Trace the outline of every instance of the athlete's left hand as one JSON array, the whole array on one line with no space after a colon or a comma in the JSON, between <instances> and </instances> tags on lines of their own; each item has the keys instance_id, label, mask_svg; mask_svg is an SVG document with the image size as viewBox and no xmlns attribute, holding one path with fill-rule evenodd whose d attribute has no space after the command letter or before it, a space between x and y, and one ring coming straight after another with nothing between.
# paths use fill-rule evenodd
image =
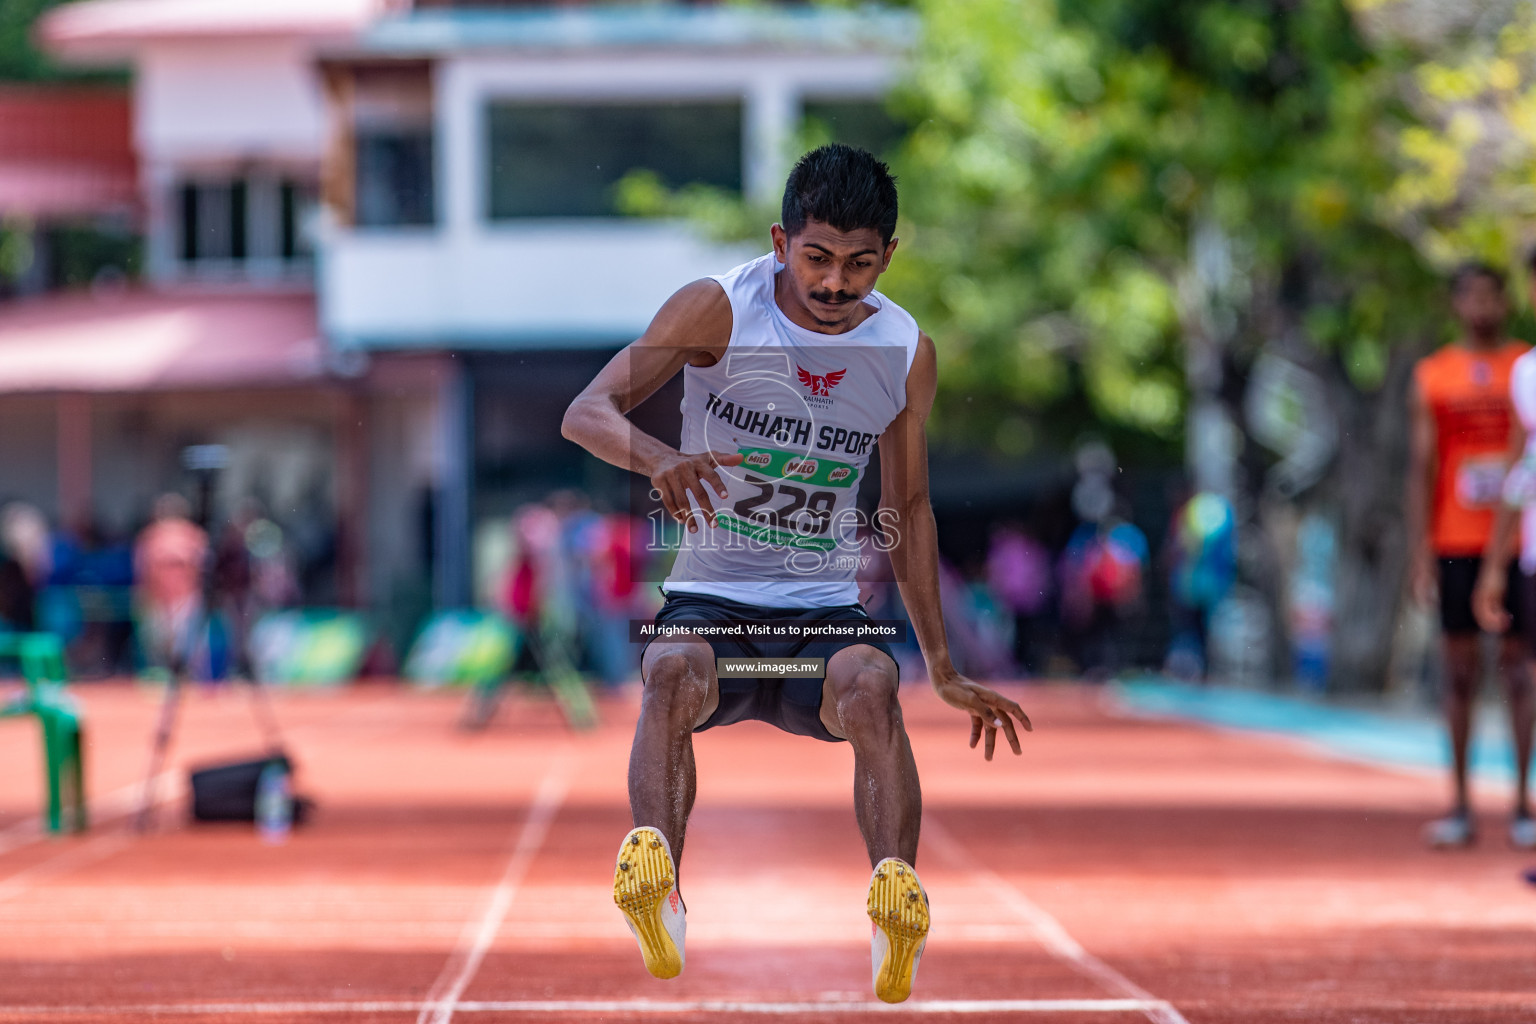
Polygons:
<instances>
[{"instance_id":1,"label":"athlete's left hand","mask_svg":"<svg viewBox=\"0 0 1536 1024\"><path fill-rule=\"evenodd\" d=\"M1475 618L1484 631L1500 635L1510 629L1511 617L1505 606L1507 584L1504 571L1494 571L1486 559L1474 588L1472 603Z\"/></svg>"},{"instance_id":2,"label":"athlete's left hand","mask_svg":"<svg viewBox=\"0 0 1536 1024\"><path fill-rule=\"evenodd\" d=\"M1032 731L1032 725L1028 717L1017 703L992 690L955 673L935 675L933 685L938 696L948 704L970 714L973 723L969 746L974 749L985 735L984 755L988 761L993 758L998 729L1002 729L1014 754L1018 755L1023 752L1012 720L1015 716L1026 731Z\"/></svg>"}]
</instances>

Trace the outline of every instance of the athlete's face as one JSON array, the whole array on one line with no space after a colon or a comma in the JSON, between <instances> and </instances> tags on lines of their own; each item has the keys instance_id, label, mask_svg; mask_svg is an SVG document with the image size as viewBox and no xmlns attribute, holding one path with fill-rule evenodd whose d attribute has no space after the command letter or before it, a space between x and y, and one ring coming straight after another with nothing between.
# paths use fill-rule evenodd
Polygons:
<instances>
[{"instance_id":1,"label":"athlete's face","mask_svg":"<svg viewBox=\"0 0 1536 1024\"><path fill-rule=\"evenodd\" d=\"M771 229L775 253L785 269L780 275L779 301L792 321L823 333L841 333L852 328L862 319L861 302L873 291L880 274L887 269L899 239L883 242L879 232L872 228L844 232L818 221L809 221L792 237L777 223Z\"/></svg>"},{"instance_id":2,"label":"athlete's face","mask_svg":"<svg viewBox=\"0 0 1536 1024\"><path fill-rule=\"evenodd\" d=\"M1502 331L1508 312L1507 298L1501 283L1481 274L1472 274L1462 281L1453 298L1453 307L1456 316L1469 335L1482 338L1496 338Z\"/></svg>"}]
</instances>

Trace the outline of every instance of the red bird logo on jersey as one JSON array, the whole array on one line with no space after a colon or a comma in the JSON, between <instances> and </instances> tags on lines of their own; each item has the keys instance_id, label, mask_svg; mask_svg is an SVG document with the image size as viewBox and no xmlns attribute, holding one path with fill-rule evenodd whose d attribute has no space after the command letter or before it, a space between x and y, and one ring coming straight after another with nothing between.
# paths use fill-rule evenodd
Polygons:
<instances>
[{"instance_id":1,"label":"red bird logo on jersey","mask_svg":"<svg viewBox=\"0 0 1536 1024\"><path fill-rule=\"evenodd\" d=\"M846 368L823 375L812 374L797 365L798 378L801 383L810 388L812 396L829 396L831 389L838 385L846 372Z\"/></svg>"}]
</instances>

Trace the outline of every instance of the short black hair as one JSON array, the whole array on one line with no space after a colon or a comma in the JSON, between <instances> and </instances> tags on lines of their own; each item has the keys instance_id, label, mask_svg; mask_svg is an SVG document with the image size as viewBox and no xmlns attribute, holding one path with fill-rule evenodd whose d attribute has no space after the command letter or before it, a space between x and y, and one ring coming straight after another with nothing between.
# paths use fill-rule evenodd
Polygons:
<instances>
[{"instance_id":1,"label":"short black hair","mask_svg":"<svg viewBox=\"0 0 1536 1024\"><path fill-rule=\"evenodd\" d=\"M1452 295L1460 295L1469 281L1480 277L1489 281L1502 293L1506 287L1506 277L1503 271L1486 262L1478 261L1468 261L1459 265L1451 276L1450 285Z\"/></svg>"},{"instance_id":2,"label":"short black hair","mask_svg":"<svg viewBox=\"0 0 1536 1024\"><path fill-rule=\"evenodd\" d=\"M896 180L886 164L866 151L840 143L833 143L808 152L799 159L788 177L781 210L781 224L787 235L794 236L811 220L823 222L840 231L849 232L869 228L877 229L884 243L889 243L895 231L898 213Z\"/></svg>"}]
</instances>

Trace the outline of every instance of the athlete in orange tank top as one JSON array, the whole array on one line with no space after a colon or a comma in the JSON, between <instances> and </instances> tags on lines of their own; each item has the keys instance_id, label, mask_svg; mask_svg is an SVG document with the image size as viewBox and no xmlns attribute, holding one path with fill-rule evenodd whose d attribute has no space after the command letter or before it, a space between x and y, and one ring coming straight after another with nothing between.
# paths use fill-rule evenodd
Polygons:
<instances>
[{"instance_id":1,"label":"athlete in orange tank top","mask_svg":"<svg viewBox=\"0 0 1536 1024\"><path fill-rule=\"evenodd\" d=\"M1424 604L1438 595L1444 664L1444 708L1452 752L1453 805L1450 814L1426 827L1426 841L1437 847L1466 846L1475 835L1468 788L1468 756L1471 720L1482 673L1477 617L1472 606L1473 591L1483 571L1481 556L1493 533L1495 513L1502 500L1513 421L1508 393L1513 365L1530 347L1503 335L1508 306L1503 274L1487 265L1463 266L1452 282L1452 305L1463 332L1461 341L1425 359L1416 368L1411 403L1411 458L1406 507L1414 595ZM1530 731L1532 691L1518 636L1506 630L1500 652L1500 674L1517 733ZM1525 580L1511 571L1503 589L1506 621L1528 621L1523 608L1532 602ZM1509 836L1516 845L1536 844L1536 827L1530 818L1522 781Z\"/></svg>"},{"instance_id":2,"label":"athlete in orange tank top","mask_svg":"<svg viewBox=\"0 0 1536 1024\"><path fill-rule=\"evenodd\" d=\"M1415 383L1424 406L1434 421L1437 464L1430 506L1429 541L1437 557L1473 557L1481 555L1489 537L1502 488L1510 429L1509 382L1512 365L1529 347L1523 342L1509 341L1490 351L1476 351L1458 343L1422 360L1415 370Z\"/></svg>"}]
</instances>

